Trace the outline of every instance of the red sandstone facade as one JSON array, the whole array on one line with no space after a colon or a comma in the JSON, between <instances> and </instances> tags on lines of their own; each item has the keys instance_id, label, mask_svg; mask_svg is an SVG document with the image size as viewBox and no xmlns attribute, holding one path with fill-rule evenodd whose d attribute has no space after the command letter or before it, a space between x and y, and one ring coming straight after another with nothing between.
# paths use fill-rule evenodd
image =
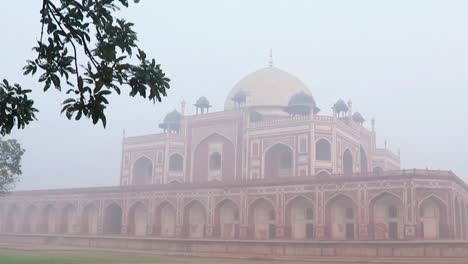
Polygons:
<instances>
[{"instance_id":1,"label":"red sandstone facade","mask_svg":"<svg viewBox=\"0 0 468 264\"><path fill-rule=\"evenodd\" d=\"M188 116L174 112L169 114L161 125L164 133L124 138L121 169L121 186L115 187L13 192L0 199L0 230L4 235L21 234L25 235L44 234L97 237L122 236L165 239L293 241L393 240L397 241L420 240L468 240L468 189L466 184L450 171L400 170L400 157L385 149L377 149L374 122L371 130L365 129L362 118L352 111L352 105L336 102L333 116L319 115L317 107L307 88L294 77L271 66L247 76L234 87L226 101L225 111L208 113L209 104L204 97L197 102L197 115Z\"/></svg>"}]
</instances>

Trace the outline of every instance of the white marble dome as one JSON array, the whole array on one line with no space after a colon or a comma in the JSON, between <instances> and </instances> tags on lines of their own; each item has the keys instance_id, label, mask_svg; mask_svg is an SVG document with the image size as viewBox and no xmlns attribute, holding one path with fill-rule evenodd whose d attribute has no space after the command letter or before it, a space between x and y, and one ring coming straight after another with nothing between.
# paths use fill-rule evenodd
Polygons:
<instances>
[{"instance_id":1,"label":"white marble dome","mask_svg":"<svg viewBox=\"0 0 468 264\"><path fill-rule=\"evenodd\" d=\"M283 107L288 106L289 101L292 96L301 92L311 95L311 93L304 83L294 76L286 72L275 67L266 67L249 74L238 82L231 90L225 101L225 110L231 110L235 108L235 103L232 98L240 91L243 91L246 95L246 106L271 107Z\"/></svg>"}]
</instances>

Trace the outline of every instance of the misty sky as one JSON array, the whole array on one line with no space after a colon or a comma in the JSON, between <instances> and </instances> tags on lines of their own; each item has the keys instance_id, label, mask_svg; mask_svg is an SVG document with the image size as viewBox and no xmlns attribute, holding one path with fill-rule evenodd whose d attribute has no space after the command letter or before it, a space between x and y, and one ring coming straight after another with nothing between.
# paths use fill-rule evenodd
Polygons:
<instances>
[{"instance_id":1,"label":"misty sky","mask_svg":"<svg viewBox=\"0 0 468 264\"><path fill-rule=\"evenodd\" d=\"M141 46L160 63L172 81L168 97L161 103L153 104L142 99L133 99L127 96L113 96L107 112L109 127L93 126L89 120L69 121L60 113L60 104L66 96L54 90L44 93L33 78L22 76L21 69L32 54L31 50L40 34L39 11L42 1L4 1L0 18L2 33L0 48L0 77L33 89L39 121L33 123L24 131L14 131L11 137L18 139L27 151L24 156L23 173L17 189L34 189L117 185L120 174L122 131L126 130L127 136L159 132L157 126L167 112L180 108L180 101L184 98L189 104L188 112L193 113L192 103L201 95L207 96L216 110L222 110L225 98L232 86L245 75L267 65L269 49L273 49L274 65L298 77L308 86L323 113L330 114L332 104L339 98L353 100L353 109L362 113L368 120L375 116L379 146L386 138L392 151L401 148L403 168L423 168L451 170L468 181L468 1L431 0L409 1L329 1L271 1L182 1L176 0L166 1L144 0L120 13L135 23Z\"/></svg>"}]
</instances>

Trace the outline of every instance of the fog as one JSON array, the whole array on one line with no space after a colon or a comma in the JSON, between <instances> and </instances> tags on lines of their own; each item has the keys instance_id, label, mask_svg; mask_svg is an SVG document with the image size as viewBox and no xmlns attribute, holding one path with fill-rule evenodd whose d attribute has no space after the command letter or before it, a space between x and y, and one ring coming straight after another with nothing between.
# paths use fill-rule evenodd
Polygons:
<instances>
[{"instance_id":1,"label":"fog","mask_svg":"<svg viewBox=\"0 0 468 264\"><path fill-rule=\"evenodd\" d=\"M107 113L108 127L104 130L101 125L93 126L89 120L69 121L60 112L60 103L66 96L52 89L44 94L35 79L22 76L21 69L27 59L33 57L31 50L40 34L39 13L42 1L4 1L0 18L2 31L0 77L20 83L24 87L32 89L38 113L38 121L34 122L23 131L14 131L10 137L18 139L26 150L23 162L23 173L17 189L33 189L117 185L120 174L121 145L123 129L128 136L159 132L158 125L167 112L180 108L180 101L188 101L187 113L195 113L192 105L199 96L206 95L216 111L222 110L226 96L233 85L247 74L267 65L269 50L273 50L274 65L298 77L308 86L323 113L330 114L333 103L340 98L353 101L353 110L361 112L367 120L365 125L369 127L371 118L375 116L378 145L382 146L385 139L393 151L401 150L402 168L423 168L451 170L468 181L468 111L466 106L468 81L468 1L233 1L160 1L146 0L122 12L124 16L135 23L141 46L162 65L164 70L171 79L171 89L162 103L153 104L146 100L131 98L125 95L112 97Z\"/></svg>"}]
</instances>

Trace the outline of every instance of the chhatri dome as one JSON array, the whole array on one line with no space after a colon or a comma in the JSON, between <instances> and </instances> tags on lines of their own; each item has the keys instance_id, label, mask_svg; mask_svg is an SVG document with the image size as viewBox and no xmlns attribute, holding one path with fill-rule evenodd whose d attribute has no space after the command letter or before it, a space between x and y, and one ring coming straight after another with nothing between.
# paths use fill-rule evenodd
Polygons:
<instances>
[{"instance_id":1,"label":"chhatri dome","mask_svg":"<svg viewBox=\"0 0 468 264\"><path fill-rule=\"evenodd\" d=\"M275 67L270 62L270 66L258 70L246 76L237 83L231 90L225 101L225 110L230 110L235 109L236 103L234 99L239 92L245 93L246 97L245 106L249 107L253 106L260 107L287 107L290 100L293 96L300 93L304 93L311 96L311 93L301 80L287 72Z\"/></svg>"}]
</instances>

